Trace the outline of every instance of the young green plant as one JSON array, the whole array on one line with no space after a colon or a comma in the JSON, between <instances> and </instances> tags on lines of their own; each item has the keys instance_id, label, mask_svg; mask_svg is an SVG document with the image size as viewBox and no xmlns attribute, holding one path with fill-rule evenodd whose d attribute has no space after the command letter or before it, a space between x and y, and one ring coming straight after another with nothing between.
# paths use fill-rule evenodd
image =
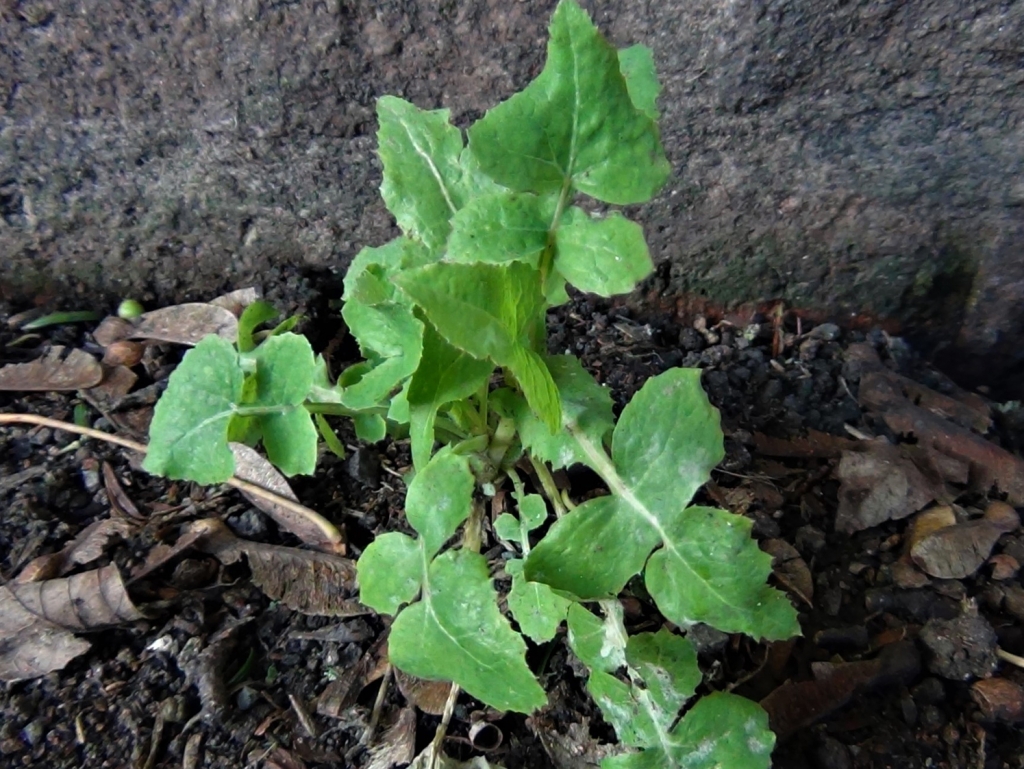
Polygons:
<instances>
[{"instance_id":1,"label":"young green plant","mask_svg":"<svg viewBox=\"0 0 1024 769\"><path fill-rule=\"evenodd\" d=\"M229 440L263 444L269 458L286 474L312 472L325 415L350 415L360 438L409 437L413 462L406 499L407 532L382 533L358 560L362 602L394 618L388 645L391 663L413 676L451 681L491 707L528 713L546 705L546 695L525 657L529 644L551 643L566 622L568 645L589 670L588 688L624 747L605 767L768 767L774 739L760 706L735 695L717 692L702 699L679 718L701 680L693 646L685 635L663 630L629 636L617 596L637 574L663 617L684 631L697 622L757 638L782 639L800 632L795 612L785 596L766 584L772 560L751 540L749 520L714 508L688 505L723 456L720 419L701 388L699 370L672 369L646 382L615 421L610 396L573 356L547 354L546 311L568 300L567 287L605 297L632 290L653 268L641 227L607 206L643 203L661 188L670 174L656 123L658 86L650 50L641 46L616 51L573 0L562 0L552 18L545 69L527 88L485 114L462 135L445 110L424 111L394 96L377 102L383 197L403 233L387 245L362 249L345 275L343 316L365 359L332 382L304 338L286 331L253 344L250 323L237 348L218 338L206 339L184 357L155 413L146 467L154 473L209 482L224 480L233 471ZM479 553L487 532L482 498L510 484L516 512L495 519L492 532L508 553L503 568L512 581L505 614L490 563ZM609 492L578 505L556 488L550 471L584 463L601 477ZM523 473L531 475L540 494L529 492Z\"/></svg>"}]
</instances>

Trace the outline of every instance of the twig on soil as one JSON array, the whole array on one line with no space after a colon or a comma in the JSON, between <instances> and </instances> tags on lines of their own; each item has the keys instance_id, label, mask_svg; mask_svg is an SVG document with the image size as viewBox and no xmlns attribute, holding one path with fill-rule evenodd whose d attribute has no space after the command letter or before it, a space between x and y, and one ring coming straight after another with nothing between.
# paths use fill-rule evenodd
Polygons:
<instances>
[{"instance_id":1,"label":"twig on soil","mask_svg":"<svg viewBox=\"0 0 1024 769\"><path fill-rule=\"evenodd\" d=\"M94 429L34 414L14 413L16 414L0 414L0 424L33 424L60 430L111 443L141 454L147 453L147 446L134 440L107 433ZM226 484L238 490L265 500L270 503L286 509L313 522L324 531L336 531L336 527L313 510L263 487L236 477L226 480ZM342 542L341 533L337 532L337 543Z\"/></svg>"},{"instance_id":2,"label":"twig on soil","mask_svg":"<svg viewBox=\"0 0 1024 769\"><path fill-rule=\"evenodd\" d=\"M1024 657L1019 656L1008 652L999 647L996 647L996 654L999 658L1020 668L1024 668Z\"/></svg>"},{"instance_id":3,"label":"twig on soil","mask_svg":"<svg viewBox=\"0 0 1024 769\"><path fill-rule=\"evenodd\" d=\"M385 668L381 683L376 696L369 723L363 735L362 742L365 745L369 745L379 724L386 695L393 672L392 666L389 662Z\"/></svg>"}]
</instances>

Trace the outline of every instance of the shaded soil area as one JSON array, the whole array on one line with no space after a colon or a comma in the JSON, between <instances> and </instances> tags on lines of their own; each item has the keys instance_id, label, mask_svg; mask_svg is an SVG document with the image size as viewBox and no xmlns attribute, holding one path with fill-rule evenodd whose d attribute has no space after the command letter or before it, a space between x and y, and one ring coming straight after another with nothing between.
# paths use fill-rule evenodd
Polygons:
<instances>
[{"instance_id":1,"label":"shaded soil area","mask_svg":"<svg viewBox=\"0 0 1024 769\"><path fill-rule=\"evenodd\" d=\"M1017 576L1024 554L1013 484L1024 482L1011 458L1024 446L1024 419L1011 407L997 409L924 366L905 343L880 331L849 332L829 324L812 326L785 312L741 318L644 317L624 307L578 297L550 317L550 351L576 353L621 407L648 378L673 366L700 366L709 396L722 413L728 455L698 499L752 518L756 539L777 558L773 579L799 608L803 637L770 646L700 626L688 629L706 675L702 692L726 689L763 702L781 739L773 761L781 768L1024 767L1024 672L1011 661L1024 653L1024 592ZM53 673L0 686L0 767L388 767L404 750L425 748L435 729L437 689L422 691L407 680L387 689L372 740L365 742L381 681L384 620L371 614L341 618L301 614L266 596L245 559L230 563L201 550L183 550L139 578L133 577L158 546L174 544L196 519L220 519L242 540L293 546L298 543L233 490L169 482L146 475L130 451L42 426L0 426L0 578L6 588L33 558L60 550L88 527L137 507L138 518L109 541L87 568L115 564L143 618L82 634L92 647ZM507 768L595 766L613 734L585 692L582 670L560 638L530 652L530 661L551 696L549 708L529 718L490 713L463 694L445 749L465 760L484 747L469 725L490 720L504 738L486 759ZM407 443L390 441L360 447L344 420L334 423L350 452L345 460L325 453L315 476L292 483L299 500L345 529L352 558L378 533L404 527L402 473L410 466ZM865 445L876 436L910 454L926 452L934 496L918 507L949 507L944 549L936 561L915 515L889 521L868 503L890 475L857 489L849 455L875 456ZM0 409L141 431L159 385L180 355L180 348L160 347L138 366L137 397L117 413L100 414L76 394L0 392ZM971 459L937 453L891 417L901 409L938 403L983 445L1007 449L990 463L995 483ZM303 310L311 339L340 368L356 359L331 300L341 292L331 285L312 293L298 279L275 297L283 308ZM12 308L0 306L0 365L34 359L53 344L99 352L89 324L25 333L8 325ZM642 590L623 595L629 627L654 629L665 623ZM561 478L577 497L595 491L599 479L574 469ZM492 538L489 553L502 588L501 549ZM885 402L879 383L897 382L900 391ZM907 480L902 501L925 487ZM997 524L992 502L1009 499ZM890 456L881 464L912 472Z\"/></svg>"}]
</instances>

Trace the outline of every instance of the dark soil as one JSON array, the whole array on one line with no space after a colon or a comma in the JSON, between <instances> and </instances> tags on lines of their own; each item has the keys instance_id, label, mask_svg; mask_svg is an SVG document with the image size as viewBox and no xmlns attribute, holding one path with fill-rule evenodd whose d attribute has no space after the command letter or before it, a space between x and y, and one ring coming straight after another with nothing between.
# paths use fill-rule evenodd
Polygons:
<instances>
[{"instance_id":1,"label":"dark soil","mask_svg":"<svg viewBox=\"0 0 1024 769\"><path fill-rule=\"evenodd\" d=\"M1024 653L1017 577L997 582L989 565L964 580L927 580L915 589L896 588L892 574L908 521L890 522L850 536L834 530L838 486L834 458L777 458L757 451L758 435L797 439L811 430L848 438L847 425L869 434L884 434L884 426L864 415L856 399L859 380L843 354L854 341L871 343L888 367L939 389L950 389L944 377L924 367L906 345L879 332L849 332L828 325L810 328L792 315L747 318L731 325L701 318L641 317L622 307L578 298L550 318L551 351L576 353L622 406L647 378L673 366L701 366L708 395L722 413L728 454L702 498L750 516L758 540L784 540L803 557L814 591L808 602L792 597L800 611L803 638L767 646L700 627L692 629L710 689L728 689L760 701L787 681L812 681L814 672L859 662L873 666L845 703L811 703L823 716L792 728L775 752L775 767L839 769L850 767L1024 767L1024 740L1010 717L979 706L969 688L979 673L965 675L955 665L965 654ZM372 683L334 717L317 711L332 681L357 675L357 662L385 629L376 616L338 620L301 615L269 600L251 583L244 565L222 566L206 555L185 555L129 587L148 619L88 635L93 649L45 678L0 685L0 766L111 767L367 767L373 754L360 744L379 684ZM109 461L129 497L151 521L104 556L127 575L158 542L172 542L188 520L219 516L241 537L270 543L297 544L234 492L170 483L143 474L128 451L45 428L0 427L0 579L7 583L31 558L60 549L89 523L111 515L99 469ZM346 529L353 557L379 532L401 526L402 472L408 465L407 445L385 442L344 461L325 455L316 476L293 484L300 499ZM588 766L585 760L554 762L557 745L571 746L579 756L613 734L601 721L560 639L533 656L553 697L549 710L530 719L510 715L498 721L505 740L487 759L507 767ZM338 292L332 285L313 292L297 279L275 297L281 305L308 313L307 331L318 347L327 347L340 329L331 301ZM90 334L72 326L15 345L16 331L0 323L0 364L28 359L53 342L90 349ZM28 412L70 420L78 400L74 395L0 393L0 412ZM463 695L447 747L450 754L468 758L467 729L475 705ZM628 595L627 623L649 627L663 622L643 596ZM995 629L980 639L935 623L960 617ZM1019 451L1021 427L1002 421L992 439ZM1024 560L1024 537L1009 533L994 551ZM418 715L417 750L428 743L438 719ZM949 631L946 650L922 640L922 626ZM396 718L404 698L392 690L385 702L385 723ZM1024 672L1002 663L997 677L1024 685ZM343 342L330 347L341 366L356 353ZM584 494L595 479L570 471L576 493ZM1 322L13 308L0 307ZM967 494L961 501L984 505Z\"/></svg>"}]
</instances>

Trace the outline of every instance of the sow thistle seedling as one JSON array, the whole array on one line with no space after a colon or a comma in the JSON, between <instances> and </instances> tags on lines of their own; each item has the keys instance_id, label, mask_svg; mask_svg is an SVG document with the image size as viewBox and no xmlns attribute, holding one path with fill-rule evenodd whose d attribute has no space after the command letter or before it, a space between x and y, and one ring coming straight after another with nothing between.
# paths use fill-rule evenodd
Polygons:
<instances>
[{"instance_id":1,"label":"sow thistle seedling","mask_svg":"<svg viewBox=\"0 0 1024 769\"><path fill-rule=\"evenodd\" d=\"M610 396L571 355L547 355L545 313L567 300L566 285L605 297L631 290L653 268L641 228L617 212L595 217L574 204L583 195L613 206L646 202L662 187L671 172L660 142L655 101L659 88L650 51L642 45L615 51L573 0L563 0L552 18L546 66L536 80L463 132L451 125L448 110L426 111L390 95L377 102L379 151L384 170L382 196L404 234L382 246L362 249L345 277L343 318L366 358L333 384L305 338L284 330L255 345L251 330L264 318L259 307L241 321L238 345L210 336L186 355L154 412L147 470L206 483L225 481L234 471L230 440L262 445L270 460L287 475L314 472L319 431L331 439L323 414L351 415L359 438L377 442L387 433L410 440L414 469L407 491L406 517L416 536L393 532L377 537L357 562L362 602L394 619L389 640L390 662L410 675L450 681L493 708L529 713L546 705L546 695L525 659L528 643L551 643L564 621L571 650L589 669L588 689L624 747L604 767L768 767L774 742L764 711L752 701L722 692L704 697L679 717L701 681L695 651L684 630L697 622L763 639L784 639L800 632L795 612L783 594L766 585L771 560L751 540L749 520L718 509L687 505L724 455L719 416L701 388L699 370L672 369L646 382L615 421ZM482 490L501 485L511 489L516 511L499 516L492 533L509 551L507 617L485 558ZM665 618L685 632L627 633L617 597L629 580L642 573L644 587ZM610 493L575 506L555 488L550 471L584 463L601 477ZM529 493L523 468L535 477L539 493Z\"/></svg>"}]
</instances>

